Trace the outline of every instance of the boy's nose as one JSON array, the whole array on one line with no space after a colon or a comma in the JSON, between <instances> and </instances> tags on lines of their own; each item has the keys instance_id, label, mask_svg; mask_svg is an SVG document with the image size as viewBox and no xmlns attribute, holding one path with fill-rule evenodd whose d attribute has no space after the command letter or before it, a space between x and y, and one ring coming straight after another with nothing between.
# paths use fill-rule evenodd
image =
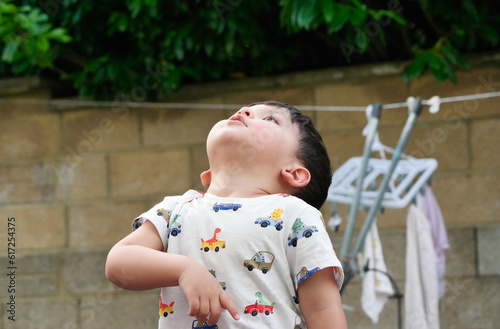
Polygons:
<instances>
[{"instance_id":1,"label":"boy's nose","mask_svg":"<svg viewBox=\"0 0 500 329\"><path fill-rule=\"evenodd\" d=\"M252 117L253 115L253 113L250 108L246 107L241 108L238 112L240 114L247 117Z\"/></svg>"}]
</instances>

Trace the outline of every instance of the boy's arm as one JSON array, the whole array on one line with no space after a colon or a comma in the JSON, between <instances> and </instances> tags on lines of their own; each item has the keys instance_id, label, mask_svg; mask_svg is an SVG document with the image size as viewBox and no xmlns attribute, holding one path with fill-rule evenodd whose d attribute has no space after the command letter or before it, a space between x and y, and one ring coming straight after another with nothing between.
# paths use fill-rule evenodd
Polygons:
<instances>
[{"instance_id":1,"label":"boy's arm","mask_svg":"<svg viewBox=\"0 0 500 329\"><path fill-rule=\"evenodd\" d=\"M299 284L298 293L301 310L303 314L308 328L311 329L317 329L348 328L343 310L340 295L334 275L333 267L328 267L313 274L308 278Z\"/></svg>"},{"instance_id":2,"label":"boy's arm","mask_svg":"<svg viewBox=\"0 0 500 329\"><path fill-rule=\"evenodd\" d=\"M239 318L238 312L231 298L224 292L215 278L205 268L189 257L163 252L163 245L160 237L154 225L149 221L145 221L143 225L115 245L109 252L106 264L106 275L109 280L121 288L129 290L145 290L171 286L179 286L188 299L190 307L188 314L202 320L210 314L209 324L213 326L218 320L222 309L228 310L235 320Z\"/></svg>"}]
</instances>

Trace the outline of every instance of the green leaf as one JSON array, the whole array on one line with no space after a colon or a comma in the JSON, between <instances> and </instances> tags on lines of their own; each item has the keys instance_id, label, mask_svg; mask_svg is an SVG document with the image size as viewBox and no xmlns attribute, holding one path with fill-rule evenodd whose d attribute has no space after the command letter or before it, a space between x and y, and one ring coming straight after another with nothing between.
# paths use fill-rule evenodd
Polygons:
<instances>
[{"instance_id":1,"label":"green leaf","mask_svg":"<svg viewBox=\"0 0 500 329\"><path fill-rule=\"evenodd\" d=\"M13 38L8 42L7 42L3 50L1 59L5 61L11 63L17 50L19 46L20 42L19 38Z\"/></svg>"},{"instance_id":2,"label":"green leaf","mask_svg":"<svg viewBox=\"0 0 500 329\"><path fill-rule=\"evenodd\" d=\"M407 21L401 16L390 10L371 10L370 13L374 18L375 20L380 21L383 17L387 17L393 20L401 25L406 25Z\"/></svg>"},{"instance_id":3,"label":"green leaf","mask_svg":"<svg viewBox=\"0 0 500 329\"><path fill-rule=\"evenodd\" d=\"M463 2L462 0L462 5L465 10L467 13L468 19L470 19L474 21L474 22L478 22L480 19L476 8L473 2L469 0L464 0Z\"/></svg>"},{"instance_id":4,"label":"green leaf","mask_svg":"<svg viewBox=\"0 0 500 329\"><path fill-rule=\"evenodd\" d=\"M426 60L428 64L431 69L439 69L442 65L443 60L442 59L442 55L438 52L434 50L432 51L427 52Z\"/></svg>"},{"instance_id":5,"label":"green leaf","mask_svg":"<svg viewBox=\"0 0 500 329\"><path fill-rule=\"evenodd\" d=\"M49 41L45 38L44 37L40 37L38 38L37 39L37 50L43 53L43 52L47 52L49 49L50 45Z\"/></svg>"},{"instance_id":6,"label":"green leaf","mask_svg":"<svg viewBox=\"0 0 500 329\"><path fill-rule=\"evenodd\" d=\"M50 31L46 34L47 38L52 39L59 42L63 43L67 43L71 41L73 39L67 34L67 30L63 28L56 28L51 31Z\"/></svg>"},{"instance_id":7,"label":"green leaf","mask_svg":"<svg viewBox=\"0 0 500 329\"><path fill-rule=\"evenodd\" d=\"M365 24L367 16L367 11L361 8L349 8L351 9L349 17L349 21L350 21L352 25L360 25Z\"/></svg>"},{"instance_id":8,"label":"green leaf","mask_svg":"<svg viewBox=\"0 0 500 329\"><path fill-rule=\"evenodd\" d=\"M335 10L335 4L333 0L322 0L321 2L321 6L324 19L328 26L329 25L333 22L334 17L336 13Z\"/></svg>"},{"instance_id":9,"label":"green leaf","mask_svg":"<svg viewBox=\"0 0 500 329\"><path fill-rule=\"evenodd\" d=\"M297 11L297 25L307 30L311 27L313 22L316 17L316 10L315 6L316 4L316 0L309 0L302 3L304 4L301 9Z\"/></svg>"},{"instance_id":10,"label":"green leaf","mask_svg":"<svg viewBox=\"0 0 500 329\"><path fill-rule=\"evenodd\" d=\"M210 57L212 56L214 50L214 46L213 43L206 43L204 46L204 50L206 55Z\"/></svg>"},{"instance_id":11,"label":"green leaf","mask_svg":"<svg viewBox=\"0 0 500 329\"><path fill-rule=\"evenodd\" d=\"M434 67L436 68L431 68L432 73L435 78L440 82L444 82L448 77L447 73L440 67Z\"/></svg>"},{"instance_id":12,"label":"green leaf","mask_svg":"<svg viewBox=\"0 0 500 329\"><path fill-rule=\"evenodd\" d=\"M11 22L9 22L5 24L0 24L0 38L2 38L8 35L11 35L13 32L15 28L14 24Z\"/></svg>"},{"instance_id":13,"label":"green leaf","mask_svg":"<svg viewBox=\"0 0 500 329\"><path fill-rule=\"evenodd\" d=\"M424 71L426 63L425 56L424 54L418 54L409 66L405 69L404 74L404 78L405 82L407 82L414 78L418 77L422 75Z\"/></svg>"},{"instance_id":14,"label":"green leaf","mask_svg":"<svg viewBox=\"0 0 500 329\"><path fill-rule=\"evenodd\" d=\"M175 55L178 60L182 60L184 57L184 50L182 46L183 45L177 45L174 49L174 51Z\"/></svg>"},{"instance_id":15,"label":"green leaf","mask_svg":"<svg viewBox=\"0 0 500 329\"><path fill-rule=\"evenodd\" d=\"M125 32L127 30L128 26L129 20L127 16L120 12L113 12L108 20L110 27L109 32L108 30L108 35L113 35L113 33L117 30L121 32Z\"/></svg>"},{"instance_id":16,"label":"green leaf","mask_svg":"<svg viewBox=\"0 0 500 329\"><path fill-rule=\"evenodd\" d=\"M18 12L18 8L15 5L2 2L0 4L0 14L15 14Z\"/></svg>"},{"instance_id":17,"label":"green leaf","mask_svg":"<svg viewBox=\"0 0 500 329\"><path fill-rule=\"evenodd\" d=\"M342 4L338 4L335 9L335 14L334 12L333 18L330 24L328 24L328 31L329 33L333 33L338 31L343 28L347 21L349 20L351 11L350 7L347 6Z\"/></svg>"},{"instance_id":18,"label":"green leaf","mask_svg":"<svg viewBox=\"0 0 500 329\"><path fill-rule=\"evenodd\" d=\"M133 0L131 1L127 1L127 6L130 12L131 12L131 17L135 19L141 10L142 5L141 1Z\"/></svg>"}]
</instances>

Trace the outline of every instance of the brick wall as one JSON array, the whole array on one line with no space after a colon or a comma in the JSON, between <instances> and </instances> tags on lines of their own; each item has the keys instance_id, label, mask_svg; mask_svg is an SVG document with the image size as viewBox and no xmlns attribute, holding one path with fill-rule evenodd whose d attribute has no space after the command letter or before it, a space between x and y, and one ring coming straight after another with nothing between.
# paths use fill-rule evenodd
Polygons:
<instances>
[{"instance_id":1,"label":"brick wall","mask_svg":"<svg viewBox=\"0 0 500 329\"><path fill-rule=\"evenodd\" d=\"M114 243L130 232L130 220L169 194L178 194L191 187L202 189L198 174L209 167L205 153L205 138L214 123L231 114L234 110L110 108L69 107L63 108L40 104L18 104L8 99L50 99L54 97L51 85L39 79L0 80L0 191L0 246L7 251L8 218L15 217L15 300L16 322L8 320L11 278L7 275L0 276L0 328L156 328L158 292L125 292L108 283L104 276L104 265L107 252ZM493 328L499 320L500 242L500 98L443 104L439 113L432 115L425 108L405 152L418 157L434 157L440 162L433 180L433 190L441 206L448 230L451 247L447 254L447 291L441 302L441 324L443 328ZM408 96L445 97L473 94L500 90L500 68L497 55L472 58L474 70L458 74L458 84L436 82L429 75L408 85L401 82L402 63L346 68L186 87L170 100L178 102L244 104L259 100L274 99L296 105L367 105L374 102L391 103L404 101ZM334 167L338 167L351 157L361 155L364 141L361 131L366 123L365 113L347 112L306 112L311 115L324 138ZM406 210L388 209L378 220L388 269L404 292ZM389 301L378 325L373 325L360 309L360 280L355 278L344 293L344 303L356 309L346 312L350 328L395 328L397 323L396 301ZM381 142L395 147L406 118L406 110L384 110L379 127ZM9 273L7 252L2 252L0 258L3 272ZM331 233L339 252L343 232ZM327 219L331 211L325 205L324 214ZM341 207L341 214L347 219L346 211Z\"/></svg>"}]
</instances>

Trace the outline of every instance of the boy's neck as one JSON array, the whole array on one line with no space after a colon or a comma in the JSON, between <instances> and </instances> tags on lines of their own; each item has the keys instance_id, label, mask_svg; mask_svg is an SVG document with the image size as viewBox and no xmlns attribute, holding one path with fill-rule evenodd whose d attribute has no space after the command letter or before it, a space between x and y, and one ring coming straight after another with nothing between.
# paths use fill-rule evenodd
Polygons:
<instances>
[{"instance_id":1,"label":"boy's neck","mask_svg":"<svg viewBox=\"0 0 500 329\"><path fill-rule=\"evenodd\" d=\"M231 174L227 171L222 171L212 170L211 177L211 183L206 192L221 197L231 197L248 198L280 193L287 193L282 184L277 183L280 179L276 177L271 177L262 173L257 174L255 173L249 174L244 171L238 171L237 173Z\"/></svg>"}]
</instances>

